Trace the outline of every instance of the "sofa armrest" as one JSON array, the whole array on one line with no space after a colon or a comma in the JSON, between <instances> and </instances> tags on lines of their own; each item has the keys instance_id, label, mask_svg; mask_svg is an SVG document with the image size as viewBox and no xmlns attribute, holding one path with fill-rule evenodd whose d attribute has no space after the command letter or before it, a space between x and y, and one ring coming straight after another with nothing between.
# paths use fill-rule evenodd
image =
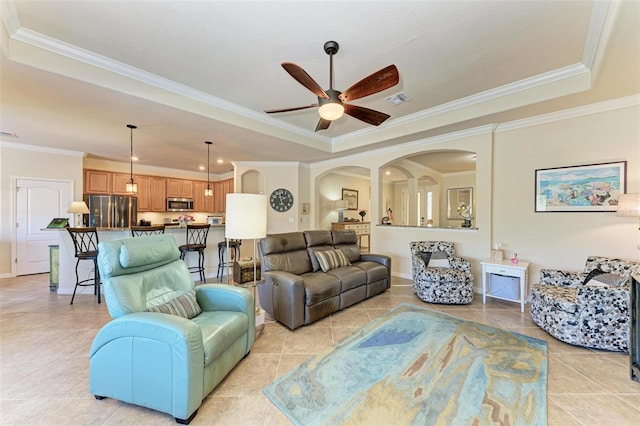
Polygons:
<instances>
[{"instance_id":1,"label":"sofa armrest","mask_svg":"<svg viewBox=\"0 0 640 426\"><path fill-rule=\"evenodd\" d=\"M248 314L253 311L253 297L250 291L245 288L223 284L205 284L195 286L197 301L203 311L232 311L241 312Z\"/></svg>"},{"instance_id":2,"label":"sofa armrest","mask_svg":"<svg viewBox=\"0 0 640 426\"><path fill-rule=\"evenodd\" d=\"M299 327L304 325L305 307L305 290L303 278L297 275L281 271L266 271L262 276L264 283L258 286L260 304L271 317L292 329Z\"/></svg>"},{"instance_id":3,"label":"sofa armrest","mask_svg":"<svg viewBox=\"0 0 640 426\"><path fill-rule=\"evenodd\" d=\"M450 261L450 265L452 269L461 270L466 272L470 272L471 270L471 262L467 259L461 257L453 256L449 259Z\"/></svg>"},{"instance_id":4,"label":"sofa armrest","mask_svg":"<svg viewBox=\"0 0 640 426\"><path fill-rule=\"evenodd\" d=\"M90 352L90 392L97 396L105 396L156 409L170 413L178 418L187 419L202 402L204 387L203 371L204 353L201 329L193 322L181 317L158 313L142 312L122 316L108 323L99 331L94 340Z\"/></svg>"},{"instance_id":5,"label":"sofa armrest","mask_svg":"<svg viewBox=\"0 0 640 426\"><path fill-rule=\"evenodd\" d=\"M540 283L550 285L572 287L577 287L581 286L587 274L574 271L567 271L551 269L540 269Z\"/></svg>"},{"instance_id":6,"label":"sofa armrest","mask_svg":"<svg viewBox=\"0 0 640 426\"><path fill-rule=\"evenodd\" d=\"M378 263L386 267L391 271L391 257L384 255L366 253L368 254L361 254L360 256L360 260L363 261L369 261Z\"/></svg>"}]
</instances>

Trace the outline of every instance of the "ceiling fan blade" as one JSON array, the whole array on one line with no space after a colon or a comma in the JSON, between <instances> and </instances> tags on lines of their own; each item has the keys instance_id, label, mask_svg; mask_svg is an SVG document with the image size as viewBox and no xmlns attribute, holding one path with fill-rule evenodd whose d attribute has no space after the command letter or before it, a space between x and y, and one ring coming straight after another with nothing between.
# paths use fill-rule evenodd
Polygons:
<instances>
[{"instance_id":1,"label":"ceiling fan blade","mask_svg":"<svg viewBox=\"0 0 640 426\"><path fill-rule=\"evenodd\" d=\"M315 130L316 132L320 130L324 130L328 129L332 121L321 118L320 119Z\"/></svg>"},{"instance_id":2,"label":"ceiling fan blade","mask_svg":"<svg viewBox=\"0 0 640 426\"><path fill-rule=\"evenodd\" d=\"M318 107L318 103L305 106L287 108L270 110L265 110L264 112L269 114L273 113L277 113L293 111L311 108L316 107Z\"/></svg>"},{"instance_id":3,"label":"ceiling fan blade","mask_svg":"<svg viewBox=\"0 0 640 426\"><path fill-rule=\"evenodd\" d=\"M297 81L320 98L328 99L328 96L320 86L314 81L312 77L307 74L302 68L297 65L293 63L288 62L284 62L280 65Z\"/></svg>"},{"instance_id":4,"label":"ceiling fan blade","mask_svg":"<svg viewBox=\"0 0 640 426\"><path fill-rule=\"evenodd\" d=\"M399 76L398 71L395 65L390 65L366 77L342 92L340 98L342 102L346 102L361 98L384 90L398 84L399 80Z\"/></svg>"},{"instance_id":5,"label":"ceiling fan blade","mask_svg":"<svg viewBox=\"0 0 640 426\"><path fill-rule=\"evenodd\" d=\"M376 126L378 126L390 117L390 115L377 111L363 107L347 104L344 105L345 110L344 112L349 115L366 123Z\"/></svg>"}]
</instances>

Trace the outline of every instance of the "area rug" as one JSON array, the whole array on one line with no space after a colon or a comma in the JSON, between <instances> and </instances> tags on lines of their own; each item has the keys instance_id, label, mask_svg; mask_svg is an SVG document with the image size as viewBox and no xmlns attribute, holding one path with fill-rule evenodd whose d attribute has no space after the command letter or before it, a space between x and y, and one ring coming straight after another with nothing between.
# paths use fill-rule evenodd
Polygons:
<instances>
[{"instance_id":1,"label":"area rug","mask_svg":"<svg viewBox=\"0 0 640 426\"><path fill-rule=\"evenodd\" d=\"M265 394L294 424L308 426L321 425L545 425L547 420L546 390L547 386L547 347L544 341L458 318L436 311L410 304L402 304L370 323L326 352L315 356L281 377L264 389Z\"/></svg>"}]
</instances>

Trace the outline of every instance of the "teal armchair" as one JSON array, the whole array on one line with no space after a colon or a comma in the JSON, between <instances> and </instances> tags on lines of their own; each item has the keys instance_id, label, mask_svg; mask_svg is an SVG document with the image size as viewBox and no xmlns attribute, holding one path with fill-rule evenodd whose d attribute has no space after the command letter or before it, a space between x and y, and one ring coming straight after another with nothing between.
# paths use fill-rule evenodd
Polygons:
<instances>
[{"instance_id":1,"label":"teal armchair","mask_svg":"<svg viewBox=\"0 0 640 426\"><path fill-rule=\"evenodd\" d=\"M95 338L90 351L90 391L98 400L107 397L171 414L178 423L188 424L195 416L202 401L251 350L255 335L255 314L252 295L247 289L221 284L209 284L196 286L185 264L182 260L174 236L166 234L100 242L98 250L98 264L108 311L113 319L101 329Z\"/></svg>"}]
</instances>

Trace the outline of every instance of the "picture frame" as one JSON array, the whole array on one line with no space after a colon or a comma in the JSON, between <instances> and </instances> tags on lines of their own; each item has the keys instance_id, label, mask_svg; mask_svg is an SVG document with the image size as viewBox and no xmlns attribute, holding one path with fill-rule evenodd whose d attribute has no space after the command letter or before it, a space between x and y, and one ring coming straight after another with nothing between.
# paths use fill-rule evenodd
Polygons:
<instances>
[{"instance_id":1,"label":"picture frame","mask_svg":"<svg viewBox=\"0 0 640 426\"><path fill-rule=\"evenodd\" d=\"M464 220L462 213L468 208L469 214L473 214L473 187L464 187L462 188L449 188L447 191L447 219L454 220Z\"/></svg>"},{"instance_id":2,"label":"picture frame","mask_svg":"<svg viewBox=\"0 0 640 426\"><path fill-rule=\"evenodd\" d=\"M347 202L347 210L358 210L358 192L357 190L342 188L342 200L348 201Z\"/></svg>"},{"instance_id":3,"label":"picture frame","mask_svg":"<svg viewBox=\"0 0 640 426\"><path fill-rule=\"evenodd\" d=\"M551 168L535 170L535 212L612 212L617 211L618 200L620 195L626 193L626 161L612 162Z\"/></svg>"}]
</instances>

